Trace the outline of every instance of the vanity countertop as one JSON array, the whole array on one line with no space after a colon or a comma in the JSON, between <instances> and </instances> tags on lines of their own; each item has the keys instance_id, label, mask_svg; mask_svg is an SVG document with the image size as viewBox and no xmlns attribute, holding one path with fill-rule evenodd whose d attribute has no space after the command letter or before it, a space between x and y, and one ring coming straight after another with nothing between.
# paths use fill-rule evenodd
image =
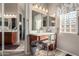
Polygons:
<instances>
[{"instance_id":1,"label":"vanity countertop","mask_svg":"<svg viewBox=\"0 0 79 59\"><path fill-rule=\"evenodd\" d=\"M4 30L4 32L17 32L17 30ZM1 30L0 30L1 33L3 31Z\"/></svg>"},{"instance_id":2,"label":"vanity countertop","mask_svg":"<svg viewBox=\"0 0 79 59\"><path fill-rule=\"evenodd\" d=\"M44 33L38 32L40 33L34 32L36 33L31 33L29 34L38 36L45 35L52 35L56 33L52 33L48 32Z\"/></svg>"}]
</instances>

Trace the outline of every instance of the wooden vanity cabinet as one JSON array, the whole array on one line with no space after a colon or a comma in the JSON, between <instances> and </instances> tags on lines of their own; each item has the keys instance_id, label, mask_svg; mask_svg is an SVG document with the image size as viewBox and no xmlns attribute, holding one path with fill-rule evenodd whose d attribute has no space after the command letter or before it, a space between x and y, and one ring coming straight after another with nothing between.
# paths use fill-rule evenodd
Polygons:
<instances>
[{"instance_id":1,"label":"wooden vanity cabinet","mask_svg":"<svg viewBox=\"0 0 79 59\"><path fill-rule=\"evenodd\" d=\"M31 46L32 41L37 41L37 37L38 37L39 41L43 41L48 40L48 36L46 35L38 36L33 35L29 35L30 43ZM57 45L57 37L56 37L55 41L55 45L53 49L53 44L50 44L49 49L50 50L56 49ZM57 35L56 34L56 36L57 36Z\"/></svg>"},{"instance_id":2,"label":"wooden vanity cabinet","mask_svg":"<svg viewBox=\"0 0 79 59\"><path fill-rule=\"evenodd\" d=\"M48 39L48 36L46 35L38 36L33 35L29 35L30 41L30 42L35 41L37 41L37 37L38 37L39 41L43 41Z\"/></svg>"},{"instance_id":3,"label":"wooden vanity cabinet","mask_svg":"<svg viewBox=\"0 0 79 59\"><path fill-rule=\"evenodd\" d=\"M10 44L14 45L16 42L17 36L17 32L4 32L4 38L5 44ZM2 32L0 32L0 46L2 43Z\"/></svg>"}]
</instances>

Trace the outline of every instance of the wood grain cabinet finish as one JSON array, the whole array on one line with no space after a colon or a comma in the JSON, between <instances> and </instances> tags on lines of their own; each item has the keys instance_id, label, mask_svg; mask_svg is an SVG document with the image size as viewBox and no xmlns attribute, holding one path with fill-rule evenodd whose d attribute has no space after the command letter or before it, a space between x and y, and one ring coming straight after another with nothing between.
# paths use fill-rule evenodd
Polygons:
<instances>
[{"instance_id":1,"label":"wood grain cabinet finish","mask_svg":"<svg viewBox=\"0 0 79 59\"><path fill-rule=\"evenodd\" d=\"M40 41L48 40L48 36L46 35L38 36L33 35L29 35L30 42L30 46L32 41L37 41L37 36L39 40ZM57 45L57 37L56 37L55 41L55 45L53 49L53 45L52 43L49 47L50 50L56 49ZM57 36L57 35L56 34L56 36Z\"/></svg>"},{"instance_id":2,"label":"wood grain cabinet finish","mask_svg":"<svg viewBox=\"0 0 79 59\"><path fill-rule=\"evenodd\" d=\"M37 41L37 37L38 37L39 41L47 40L48 38L48 36L46 35L38 36L33 35L29 35L30 41L30 42L35 41Z\"/></svg>"},{"instance_id":3,"label":"wood grain cabinet finish","mask_svg":"<svg viewBox=\"0 0 79 59\"><path fill-rule=\"evenodd\" d=\"M5 41L4 39L5 43L6 44L10 44L14 45L16 41L17 37L17 32L6 32L4 33L4 37ZM2 44L2 32L0 32L0 44Z\"/></svg>"}]
</instances>

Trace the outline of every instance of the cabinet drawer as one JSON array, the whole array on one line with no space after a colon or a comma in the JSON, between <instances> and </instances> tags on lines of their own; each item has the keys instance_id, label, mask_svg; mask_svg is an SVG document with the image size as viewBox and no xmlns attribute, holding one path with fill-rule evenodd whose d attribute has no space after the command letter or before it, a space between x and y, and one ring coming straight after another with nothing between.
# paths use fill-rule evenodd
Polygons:
<instances>
[{"instance_id":1,"label":"cabinet drawer","mask_svg":"<svg viewBox=\"0 0 79 59\"><path fill-rule=\"evenodd\" d=\"M40 40L48 39L48 36L46 35L42 35L44 36L40 36Z\"/></svg>"}]
</instances>

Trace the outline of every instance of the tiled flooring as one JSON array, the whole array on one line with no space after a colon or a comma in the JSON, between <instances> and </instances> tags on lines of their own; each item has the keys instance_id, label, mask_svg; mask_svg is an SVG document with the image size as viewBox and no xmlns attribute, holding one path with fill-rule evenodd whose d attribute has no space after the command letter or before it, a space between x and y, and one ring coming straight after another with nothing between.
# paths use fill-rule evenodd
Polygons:
<instances>
[{"instance_id":1,"label":"tiled flooring","mask_svg":"<svg viewBox=\"0 0 79 59\"><path fill-rule=\"evenodd\" d=\"M26 56L24 53L24 41L22 41L20 45L17 49L13 50L5 50L4 53L5 56ZM47 51L41 50L40 50L38 55L36 51L35 54L31 55L34 56L47 56ZM55 55L56 56L65 56L67 54L61 51L57 50L56 50ZM54 56L54 52L49 51L48 56ZM1 56L1 52L0 50L0 54Z\"/></svg>"},{"instance_id":2,"label":"tiled flooring","mask_svg":"<svg viewBox=\"0 0 79 59\"><path fill-rule=\"evenodd\" d=\"M47 55L47 51L43 50L38 51L40 52L34 52L36 53L32 55L37 56L65 56L67 54L63 52L58 50L53 51L49 51Z\"/></svg>"},{"instance_id":3,"label":"tiled flooring","mask_svg":"<svg viewBox=\"0 0 79 59\"><path fill-rule=\"evenodd\" d=\"M8 49L4 50L4 55L7 56L19 56L20 55L21 56L22 55L23 57L24 53L24 41L19 42L21 43L20 46L15 49L7 50ZM1 57L1 53L2 53L0 49L0 55Z\"/></svg>"},{"instance_id":4,"label":"tiled flooring","mask_svg":"<svg viewBox=\"0 0 79 59\"><path fill-rule=\"evenodd\" d=\"M6 56L26 56L24 53L24 51L14 51L16 52L12 51L11 52L9 51L10 52L5 51L4 54ZM65 56L67 54L65 53L64 53L58 50L56 50L55 55L53 54L54 52L49 51L48 56ZM47 52L45 51L39 51L41 52L37 55L30 55L33 56L47 56Z\"/></svg>"}]
</instances>

